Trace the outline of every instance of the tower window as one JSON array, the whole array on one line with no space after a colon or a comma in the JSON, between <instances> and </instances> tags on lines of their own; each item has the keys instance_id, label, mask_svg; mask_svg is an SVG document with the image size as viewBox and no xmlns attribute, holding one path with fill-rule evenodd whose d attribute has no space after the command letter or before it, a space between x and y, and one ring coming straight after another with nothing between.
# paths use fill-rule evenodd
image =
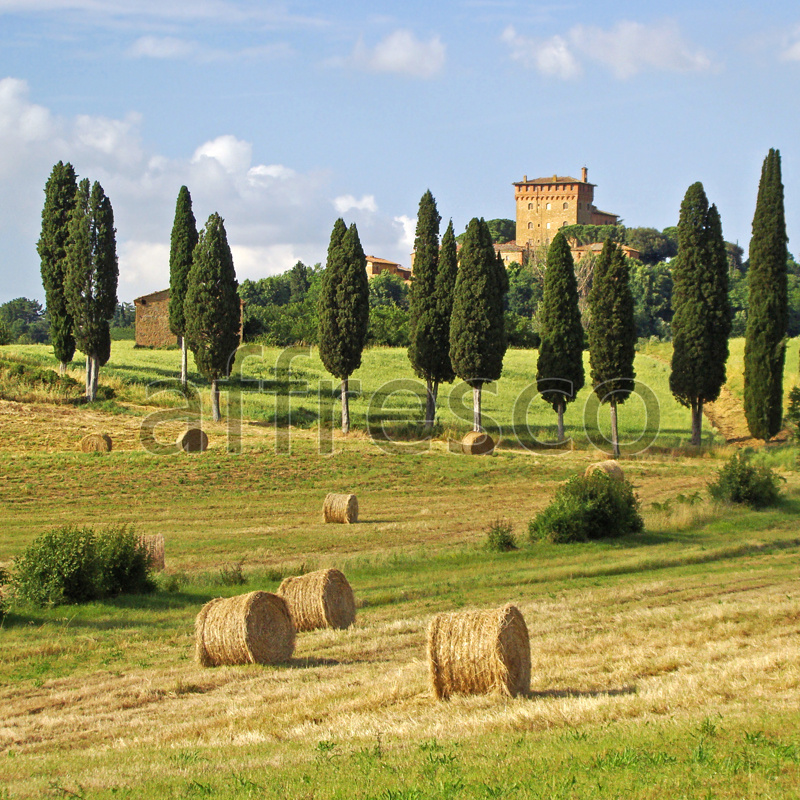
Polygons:
<instances>
[{"instance_id":1,"label":"tower window","mask_svg":"<svg viewBox=\"0 0 800 800\"><path fill-rule=\"evenodd\" d=\"M563 203L563 208L564 210L568 209L569 205L568 201Z\"/></svg>"}]
</instances>

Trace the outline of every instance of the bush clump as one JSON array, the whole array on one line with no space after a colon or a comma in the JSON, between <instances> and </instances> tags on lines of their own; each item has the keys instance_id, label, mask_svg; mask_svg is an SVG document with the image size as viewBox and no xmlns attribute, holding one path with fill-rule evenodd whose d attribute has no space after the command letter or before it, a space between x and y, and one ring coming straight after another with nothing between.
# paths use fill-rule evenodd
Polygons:
<instances>
[{"instance_id":1,"label":"bush clump","mask_svg":"<svg viewBox=\"0 0 800 800\"><path fill-rule=\"evenodd\" d=\"M553 501L529 523L529 536L534 541L548 541L556 543L585 541L622 536L642 531L644 526L639 510L639 502L629 481L612 478L599 470L587 476L579 475L573 477L559 488Z\"/></svg>"},{"instance_id":2,"label":"bush clump","mask_svg":"<svg viewBox=\"0 0 800 800\"><path fill-rule=\"evenodd\" d=\"M125 593L147 593L155 590L155 584L150 575L150 565L147 551L132 528L124 525L97 533L90 527L64 526L45 533L38 537L15 563L14 585L20 598L36 605L53 605L85 602Z\"/></svg>"},{"instance_id":3,"label":"bush clump","mask_svg":"<svg viewBox=\"0 0 800 800\"><path fill-rule=\"evenodd\" d=\"M779 486L782 478L774 473L768 466L761 464L753 464L748 453L740 452L734 454L728 462L717 472L717 479L708 486L711 496L717 500L747 505L753 508L762 508L776 504L780 498Z\"/></svg>"},{"instance_id":4,"label":"bush clump","mask_svg":"<svg viewBox=\"0 0 800 800\"><path fill-rule=\"evenodd\" d=\"M486 533L487 537L486 548L492 551L503 552L512 551L517 549L517 545L515 537L512 531L512 526L511 522L505 519L498 518L491 523L488 528Z\"/></svg>"}]
</instances>

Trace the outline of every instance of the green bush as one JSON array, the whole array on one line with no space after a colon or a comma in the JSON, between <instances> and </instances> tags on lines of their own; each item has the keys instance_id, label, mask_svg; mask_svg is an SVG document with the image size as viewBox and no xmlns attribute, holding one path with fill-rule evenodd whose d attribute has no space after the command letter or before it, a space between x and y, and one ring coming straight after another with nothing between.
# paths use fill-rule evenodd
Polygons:
<instances>
[{"instance_id":1,"label":"green bush","mask_svg":"<svg viewBox=\"0 0 800 800\"><path fill-rule=\"evenodd\" d=\"M45 533L38 537L15 563L14 583L21 599L37 605L50 605L85 602L122 593L143 593L153 591L155 586L149 575L150 570L146 551L131 528L124 526L109 529L98 535L89 527L64 526Z\"/></svg>"},{"instance_id":2,"label":"green bush","mask_svg":"<svg viewBox=\"0 0 800 800\"><path fill-rule=\"evenodd\" d=\"M517 543L512 531L512 526L511 522L505 519L498 518L491 523L487 530L487 541L486 548L493 551L504 552L517 549Z\"/></svg>"},{"instance_id":3,"label":"green bush","mask_svg":"<svg viewBox=\"0 0 800 800\"><path fill-rule=\"evenodd\" d=\"M718 500L747 505L753 508L761 508L776 504L780 497L779 485L783 479L765 465L753 464L748 453L740 452L734 454L717 474L717 479L707 487L712 497Z\"/></svg>"},{"instance_id":4,"label":"green bush","mask_svg":"<svg viewBox=\"0 0 800 800\"><path fill-rule=\"evenodd\" d=\"M784 422L788 428L795 442L800 442L800 387L793 387L788 396L789 400L788 408L784 418Z\"/></svg>"},{"instance_id":5,"label":"green bush","mask_svg":"<svg viewBox=\"0 0 800 800\"><path fill-rule=\"evenodd\" d=\"M630 483L612 478L600 471L587 476L575 476L559 488L553 501L529 523L529 536L534 541L540 540L558 543L564 542L583 541L622 536L643 531L643 521L638 512L639 502Z\"/></svg>"}]
</instances>

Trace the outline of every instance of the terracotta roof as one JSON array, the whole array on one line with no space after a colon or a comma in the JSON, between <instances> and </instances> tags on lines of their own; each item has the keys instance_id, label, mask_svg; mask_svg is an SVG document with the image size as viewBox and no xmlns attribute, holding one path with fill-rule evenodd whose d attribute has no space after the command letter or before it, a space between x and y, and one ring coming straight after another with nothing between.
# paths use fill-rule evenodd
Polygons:
<instances>
[{"instance_id":1,"label":"terracotta roof","mask_svg":"<svg viewBox=\"0 0 800 800\"><path fill-rule=\"evenodd\" d=\"M544 177L515 182L513 185L543 184L548 185L560 183L579 183L583 185L584 181L570 176L551 176L549 177ZM586 185L594 186L596 185L586 182Z\"/></svg>"},{"instance_id":2,"label":"terracotta roof","mask_svg":"<svg viewBox=\"0 0 800 800\"><path fill-rule=\"evenodd\" d=\"M400 264L397 262L392 261L373 256L369 255L365 257L367 261L376 263L387 264L391 264L402 268Z\"/></svg>"},{"instance_id":3,"label":"terracotta roof","mask_svg":"<svg viewBox=\"0 0 800 800\"><path fill-rule=\"evenodd\" d=\"M521 252L525 250L524 247L517 244L516 241L512 241L504 243L495 243L493 246L496 251L506 251Z\"/></svg>"}]
</instances>

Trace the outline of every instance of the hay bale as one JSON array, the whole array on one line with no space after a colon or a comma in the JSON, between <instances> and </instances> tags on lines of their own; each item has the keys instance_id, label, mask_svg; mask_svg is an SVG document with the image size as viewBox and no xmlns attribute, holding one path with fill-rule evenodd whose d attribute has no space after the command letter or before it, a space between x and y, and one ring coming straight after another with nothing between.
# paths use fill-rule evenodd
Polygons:
<instances>
[{"instance_id":1,"label":"hay bale","mask_svg":"<svg viewBox=\"0 0 800 800\"><path fill-rule=\"evenodd\" d=\"M277 593L286 600L297 632L321 628L345 629L355 621L355 601L351 586L342 572L336 569L323 569L299 576L283 579Z\"/></svg>"},{"instance_id":2,"label":"hay bale","mask_svg":"<svg viewBox=\"0 0 800 800\"><path fill-rule=\"evenodd\" d=\"M472 454L476 455L485 454L491 454L496 446L492 437L485 433L480 431L471 431L466 434L462 440L462 452L466 454Z\"/></svg>"},{"instance_id":3,"label":"hay bale","mask_svg":"<svg viewBox=\"0 0 800 800\"><path fill-rule=\"evenodd\" d=\"M596 462L589 465L584 472L585 478L599 470L606 473L610 477L620 481L624 480L624 474L619 463L615 460L604 460L606 461Z\"/></svg>"},{"instance_id":4,"label":"hay bale","mask_svg":"<svg viewBox=\"0 0 800 800\"><path fill-rule=\"evenodd\" d=\"M358 502L355 494L342 494L330 493L326 495L323 506L323 518L326 523L330 522L343 523L356 523L358 520Z\"/></svg>"},{"instance_id":5,"label":"hay bale","mask_svg":"<svg viewBox=\"0 0 800 800\"><path fill-rule=\"evenodd\" d=\"M530 687L531 657L528 630L521 612L513 605L509 604L499 609L466 611L439 614L431 621L428 631L428 652L431 686L437 699L445 699L456 693L465 694L483 694L495 691L511 696L527 693Z\"/></svg>"},{"instance_id":6,"label":"hay bale","mask_svg":"<svg viewBox=\"0 0 800 800\"><path fill-rule=\"evenodd\" d=\"M285 600L276 594L260 591L255 591L247 594L226 598L217 598L204 605L196 618L195 627L196 659L202 666L237 665L252 663L269 664L288 661L294 651L295 629Z\"/></svg>"},{"instance_id":7,"label":"hay bale","mask_svg":"<svg viewBox=\"0 0 800 800\"><path fill-rule=\"evenodd\" d=\"M186 452L204 452L208 446L208 437L204 431L198 428L189 428L178 436L176 443L179 449Z\"/></svg>"},{"instance_id":8,"label":"hay bale","mask_svg":"<svg viewBox=\"0 0 800 800\"><path fill-rule=\"evenodd\" d=\"M165 567L165 543L163 534L145 534L139 536L139 541L145 550L147 554L148 561L151 569L155 571L162 571Z\"/></svg>"},{"instance_id":9,"label":"hay bale","mask_svg":"<svg viewBox=\"0 0 800 800\"><path fill-rule=\"evenodd\" d=\"M81 441L80 445L83 452L111 452L112 448L112 439L107 433L91 433L84 436Z\"/></svg>"}]
</instances>

